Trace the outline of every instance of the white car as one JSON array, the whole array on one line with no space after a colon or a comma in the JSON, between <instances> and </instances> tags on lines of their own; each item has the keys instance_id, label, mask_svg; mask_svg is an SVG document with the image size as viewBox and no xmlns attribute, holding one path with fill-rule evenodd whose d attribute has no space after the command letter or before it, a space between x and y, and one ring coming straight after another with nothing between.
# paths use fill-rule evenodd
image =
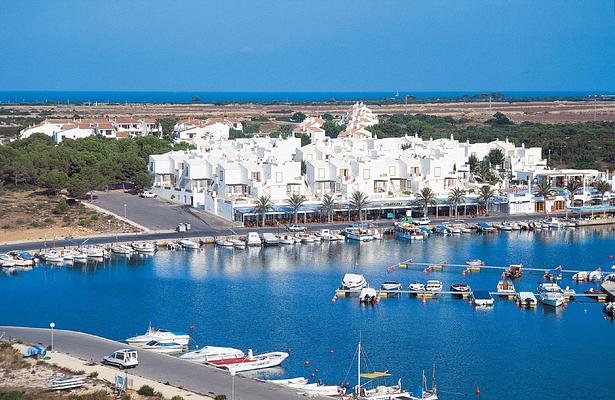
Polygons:
<instances>
[{"instance_id":1,"label":"white car","mask_svg":"<svg viewBox=\"0 0 615 400\"><path fill-rule=\"evenodd\" d=\"M122 349L114 352L108 356L103 359L102 363L106 365L113 365L118 367L121 369L133 368L138 366L138 355L136 350L128 349Z\"/></svg>"},{"instance_id":2,"label":"white car","mask_svg":"<svg viewBox=\"0 0 615 400\"><path fill-rule=\"evenodd\" d=\"M430 219L426 217L422 217L414 221L416 225L427 225L431 223Z\"/></svg>"},{"instance_id":3,"label":"white car","mask_svg":"<svg viewBox=\"0 0 615 400\"><path fill-rule=\"evenodd\" d=\"M290 232L303 232L307 231L307 228L304 226L299 225L295 224L290 224L286 226L286 230Z\"/></svg>"},{"instance_id":4,"label":"white car","mask_svg":"<svg viewBox=\"0 0 615 400\"><path fill-rule=\"evenodd\" d=\"M150 191L143 191L140 195L140 197L145 198L156 198L157 196L158 195Z\"/></svg>"}]
</instances>

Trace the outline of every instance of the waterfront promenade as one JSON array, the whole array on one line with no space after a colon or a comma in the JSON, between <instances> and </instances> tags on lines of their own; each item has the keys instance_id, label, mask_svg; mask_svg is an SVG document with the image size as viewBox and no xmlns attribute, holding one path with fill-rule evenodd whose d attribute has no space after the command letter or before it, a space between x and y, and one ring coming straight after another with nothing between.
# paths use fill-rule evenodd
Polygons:
<instances>
[{"instance_id":1,"label":"waterfront promenade","mask_svg":"<svg viewBox=\"0 0 615 400\"><path fill-rule=\"evenodd\" d=\"M163 383L167 382L173 386L212 397L217 394L226 394L227 398L231 399L231 377L228 372L182 360L176 357L139 350L139 366L128 373ZM99 362L105 356L118 349L131 347L123 343L80 332L55 329L54 334L54 351L62 352L87 361L92 360ZM245 400L269 400L273 399L286 400L304 398L291 390L275 385L239 376L235 376L235 398ZM28 343L39 343L45 346L50 345L51 335L50 329L19 327L0 326L0 334L5 333L4 339L13 339Z\"/></svg>"}]
</instances>

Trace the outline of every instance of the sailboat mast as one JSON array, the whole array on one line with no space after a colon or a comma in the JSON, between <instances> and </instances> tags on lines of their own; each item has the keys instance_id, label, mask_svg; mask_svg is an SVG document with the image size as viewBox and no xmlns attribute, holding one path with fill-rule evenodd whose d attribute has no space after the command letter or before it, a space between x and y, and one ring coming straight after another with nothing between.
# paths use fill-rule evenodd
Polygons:
<instances>
[{"instance_id":1,"label":"sailboat mast","mask_svg":"<svg viewBox=\"0 0 615 400\"><path fill-rule=\"evenodd\" d=\"M361 389L361 340L359 340L358 347L358 355L357 359L358 361L357 366L358 364L357 371L357 394L359 394Z\"/></svg>"}]
</instances>

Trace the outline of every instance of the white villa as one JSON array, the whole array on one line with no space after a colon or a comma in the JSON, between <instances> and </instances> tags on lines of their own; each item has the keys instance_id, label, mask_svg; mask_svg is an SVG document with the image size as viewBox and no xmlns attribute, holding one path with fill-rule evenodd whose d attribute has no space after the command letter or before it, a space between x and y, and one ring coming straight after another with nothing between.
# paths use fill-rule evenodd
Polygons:
<instances>
[{"instance_id":1,"label":"white villa","mask_svg":"<svg viewBox=\"0 0 615 400\"><path fill-rule=\"evenodd\" d=\"M212 139L215 140L228 140L230 133L230 129L242 131L243 127L241 122L237 120L225 118L210 118L205 120L201 119L190 118L179 120L174 127L173 137L175 142L186 142L194 144L202 140Z\"/></svg>"},{"instance_id":2,"label":"white villa","mask_svg":"<svg viewBox=\"0 0 615 400\"><path fill-rule=\"evenodd\" d=\"M42 133L52 138L58 143L62 142L65 139L77 139L97 135L114 139L140 136L151 135L162 135L162 127L153 119L147 118L137 119L130 117L114 117L107 119L47 119L39 124L33 125L26 128L21 131L19 137L23 139L30 137L33 133Z\"/></svg>"},{"instance_id":3,"label":"white villa","mask_svg":"<svg viewBox=\"0 0 615 400\"><path fill-rule=\"evenodd\" d=\"M183 120L176 125L177 140L188 140L196 145L196 150L176 152L150 156L148 169L153 178L153 190L162 197L203 209L228 219L243 222L255 219L254 205L259 196L269 196L274 207L266 213L272 218L287 219L292 211L285 201L293 194L304 195L307 200L300 210L304 218L316 217L324 194L335 197L340 215L348 215L350 196L359 190L369 198L368 214L374 216L396 216L422 212L422 207L416 204L416 194L424 188L431 188L438 200L429 213L450 215L451 208L448 196L454 187L467 191L462 208L475 214L478 210L478 192L485 183L470 170L469 160L472 155L481 161L493 150L500 150L505 160L494 172L501 178L493 187L497 195L489 204L490 208L511 214L559 211L575 205L599 204L599 197L588 184L598 179L614 180L613 176L594 170L549 170L540 148L514 145L506 139L483 143L460 142L453 137L435 140L422 138L417 135L397 138L375 139L367 129L379 120L364 104L358 103L341 119L348 125L345 134L333 139L324 135L322 118L309 117L293 129L294 134L308 134L313 142L303 147L299 138L292 136L286 139L265 137L228 140L229 121L220 120ZM547 180L557 189L545 198L536 195L533 184ZM571 179L581 182L582 187L571 196L562 188Z\"/></svg>"}]
</instances>

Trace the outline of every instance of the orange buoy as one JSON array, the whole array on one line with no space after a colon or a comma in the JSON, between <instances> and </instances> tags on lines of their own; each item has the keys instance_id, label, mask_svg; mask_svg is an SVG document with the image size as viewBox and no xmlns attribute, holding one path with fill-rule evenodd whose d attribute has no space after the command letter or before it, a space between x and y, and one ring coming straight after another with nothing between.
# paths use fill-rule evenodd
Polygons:
<instances>
[{"instance_id":1,"label":"orange buoy","mask_svg":"<svg viewBox=\"0 0 615 400\"><path fill-rule=\"evenodd\" d=\"M480 397L480 389L477 385L475 392L476 396L479 397Z\"/></svg>"},{"instance_id":2,"label":"orange buoy","mask_svg":"<svg viewBox=\"0 0 615 400\"><path fill-rule=\"evenodd\" d=\"M194 325L190 325L189 328L190 331L194 331L195 328Z\"/></svg>"},{"instance_id":3,"label":"orange buoy","mask_svg":"<svg viewBox=\"0 0 615 400\"><path fill-rule=\"evenodd\" d=\"M314 372L313 374L312 372L311 377L314 378L315 376Z\"/></svg>"},{"instance_id":4,"label":"orange buoy","mask_svg":"<svg viewBox=\"0 0 615 400\"><path fill-rule=\"evenodd\" d=\"M310 361L309 360L305 360L304 363L305 366L309 366L310 365Z\"/></svg>"}]
</instances>

